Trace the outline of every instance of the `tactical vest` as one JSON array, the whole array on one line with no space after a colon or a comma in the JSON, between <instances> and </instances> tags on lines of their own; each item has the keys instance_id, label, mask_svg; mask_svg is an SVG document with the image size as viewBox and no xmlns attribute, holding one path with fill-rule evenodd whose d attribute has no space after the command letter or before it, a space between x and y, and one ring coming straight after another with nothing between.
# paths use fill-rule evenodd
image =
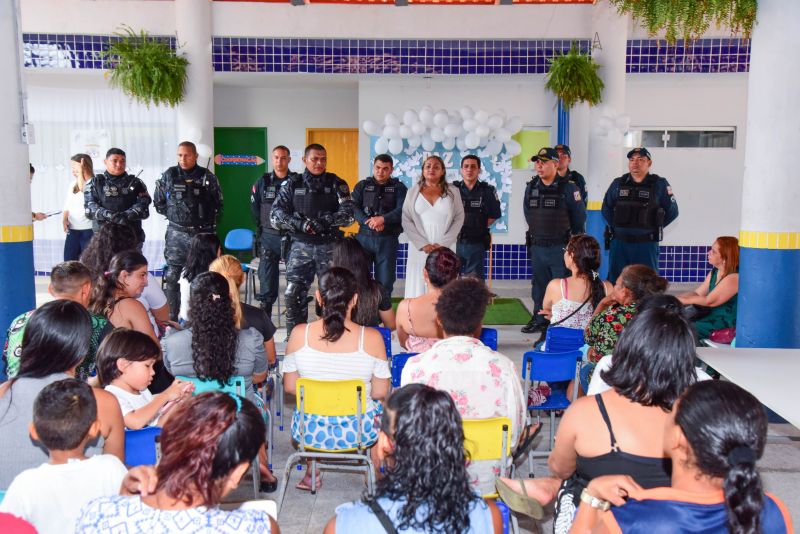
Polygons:
<instances>
[{"instance_id":1,"label":"tactical vest","mask_svg":"<svg viewBox=\"0 0 800 534\"><path fill-rule=\"evenodd\" d=\"M483 239L489 231L487 224L488 222L487 207L484 201L484 192L487 187L487 183L478 181L469 195L463 194L464 188L460 188L462 193L462 199L465 216L462 228L459 234L459 239L469 241L478 241Z\"/></svg>"},{"instance_id":2,"label":"tactical vest","mask_svg":"<svg viewBox=\"0 0 800 534\"><path fill-rule=\"evenodd\" d=\"M279 179L270 173L265 173L263 177L264 184L261 190L260 207L260 225L262 229L275 230L270 221L270 216L273 203L274 203L283 180Z\"/></svg>"},{"instance_id":3,"label":"tactical vest","mask_svg":"<svg viewBox=\"0 0 800 534\"><path fill-rule=\"evenodd\" d=\"M93 187L97 192L99 203L102 207L116 213L124 211L128 209L134 205L138 198L138 194L135 177L127 174L120 176L111 177L106 173L96 175L93 181Z\"/></svg>"},{"instance_id":4,"label":"tactical vest","mask_svg":"<svg viewBox=\"0 0 800 534\"><path fill-rule=\"evenodd\" d=\"M323 215L335 213L338 209L339 205L337 192L336 190L337 184L335 180L328 178L328 174L320 176L310 176L307 180L305 175L297 180L293 193L293 204L295 212L308 218L317 219Z\"/></svg>"},{"instance_id":5,"label":"tactical vest","mask_svg":"<svg viewBox=\"0 0 800 534\"><path fill-rule=\"evenodd\" d=\"M622 181L619 190L619 195L613 213L613 226L621 228L639 229L657 232L663 226L664 210L660 207L655 194L655 185L658 178L656 175L650 175L641 183L637 184L631 179Z\"/></svg>"},{"instance_id":6,"label":"tactical vest","mask_svg":"<svg viewBox=\"0 0 800 534\"><path fill-rule=\"evenodd\" d=\"M399 180L392 178L383 184L379 184L373 177L369 177L366 181L362 197L364 213L369 217L384 215L396 208ZM387 224L384 229L383 234L388 235L392 234L397 235L402 231L400 224Z\"/></svg>"},{"instance_id":7,"label":"tactical vest","mask_svg":"<svg viewBox=\"0 0 800 534\"><path fill-rule=\"evenodd\" d=\"M189 178L174 167L170 171L170 188L167 196L166 215L168 220L173 223L185 227L194 227L215 226L217 207L213 198L208 189L207 178L205 172L193 178Z\"/></svg>"},{"instance_id":8,"label":"tactical vest","mask_svg":"<svg viewBox=\"0 0 800 534\"><path fill-rule=\"evenodd\" d=\"M538 178L534 178L534 182L530 188L528 197L525 201L529 209L526 218L531 238L534 242L538 241L546 246L562 243L566 243L569 239L571 229L567 205L564 195L564 188L568 182L564 179L557 179L557 188L545 187Z\"/></svg>"}]
</instances>

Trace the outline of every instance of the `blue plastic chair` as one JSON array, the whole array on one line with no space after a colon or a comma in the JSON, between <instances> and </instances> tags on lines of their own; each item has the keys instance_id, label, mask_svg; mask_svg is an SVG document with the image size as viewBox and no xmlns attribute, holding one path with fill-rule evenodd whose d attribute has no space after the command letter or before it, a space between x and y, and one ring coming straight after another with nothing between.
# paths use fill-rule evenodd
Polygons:
<instances>
[{"instance_id":1,"label":"blue plastic chair","mask_svg":"<svg viewBox=\"0 0 800 534\"><path fill-rule=\"evenodd\" d=\"M402 371L406 363L409 358L418 354L419 353L400 353L393 356L391 360L392 387L396 388L400 387Z\"/></svg>"},{"instance_id":2,"label":"blue plastic chair","mask_svg":"<svg viewBox=\"0 0 800 534\"><path fill-rule=\"evenodd\" d=\"M250 269L248 264L241 261L240 252L248 251L253 254L254 246L254 231L244 228L238 228L229 231L224 240L224 248L235 253L241 264L242 269L245 274L245 302L249 304L250 300L249 292L251 276L255 275L254 271ZM255 292L255 284L253 281L253 292Z\"/></svg>"},{"instance_id":3,"label":"blue plastic chair","mask_svg":"<svg viewBox=\"0 0 800 534\"><path fill-rule=\"evenodd\" d=\"M383 338L385 346L387 359L391 360L392 356L392 335L390 329L385 327L373 327L380 332Z\"/></svg>"},{"instance_id":4,"label":"blue plastic chair","mask_svg":"<svg viewBox=\"0 0 800 534\"><path fill-rule=\"evenodd\" d=\"M524 354L522 364L522 375L524 382L523 392L527 395L533 382L537 381L550 383L574 380L577 374L582 354L580 350L561 352L549 352L529 351ZM550 413L550 438L548 451L541 453L535 453L529 450L529 468L532 477L534 454L541 456L548 456L554 445L556 411L565 409L576 399L578 387L574 387L572 399L567 398L565 389L557 389L553 388L551 393L544 404L534 406L528 405L528 424L531 424L530 415L532 411L537 411L537 420L541 423L541 412L547 409Z\"/></svg>"},{"instance_id":5,"label":"blue plastic chair","mask_svg":"<svg viewBox=\"0 0 800 534\"><path fill-rule=\"evenodd\" d=\"M125 463L129 468L141 465L155 465L159 458L157 439L161 433L161 427L155 426L150 426L137 430L125 430Z\"/></svg>"},{"instance_id":6,"label":"blue plastic chair","mask_svg":"<svg viewBox=\"0 0 800 534\"><path fill-rule=\"evenodd\" d=\"M563 352L577 350L581 348L584 344L584 330L580 329L575 329L563 327L548 328L545 340L545 352Z\"/></svg>"},{"instance_id":7,"label":"blue plastic chair","mask_svg":"<svg viewBox=\"0 0 800 534\"><path fill-rule=\"evenodd\" d=\"M479 340L485 345L495 351L497 350L498 340L498 333L496 329L490 328L482 328Z\"/></svg>"}]
</instances>

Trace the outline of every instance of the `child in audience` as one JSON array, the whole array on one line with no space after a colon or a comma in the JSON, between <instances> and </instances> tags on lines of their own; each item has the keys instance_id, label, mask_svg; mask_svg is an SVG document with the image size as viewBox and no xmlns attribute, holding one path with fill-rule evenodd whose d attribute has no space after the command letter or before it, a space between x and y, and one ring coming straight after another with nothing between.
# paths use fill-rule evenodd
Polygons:
<instances>
[{"instance_id":1,"label":"child in audience","mask_svg":"<svg viewBox=\"0 0 800 534\"><path fill-rule=\"evenodd\" d=\"M171 407L192 394L194 387L192 383L176 379L163 393L152 395L148 389L155 373L154 366L161 356L160 347L147 335L131 329L117 328L104 341L99 348L97 366L99 379L102 386L116 397L120 405L126 428L136 430L146 426L159 425L159 418L162 424Z\"/></svg>"},{"instance_id":2,"label":"child in audience","mask_svg":"<svg viewBox=\"0 0 800 534\"><path fill-rule=\"evenodd\" d=\"M100 431L100 423L97 418L97 405L90 386L72 378L54 382L43 389L34 401L33 417L30 432L33 439L42 443L49 450L49 462L32 469L27 469L14 478L0 506L0 511L8 512L30 522L40 534L72 532L81 508L94 498L118 494L127 469L115 455L103 454L87 458L84 453L87 443L96 438Z\"/></svg>"}]
</instances>

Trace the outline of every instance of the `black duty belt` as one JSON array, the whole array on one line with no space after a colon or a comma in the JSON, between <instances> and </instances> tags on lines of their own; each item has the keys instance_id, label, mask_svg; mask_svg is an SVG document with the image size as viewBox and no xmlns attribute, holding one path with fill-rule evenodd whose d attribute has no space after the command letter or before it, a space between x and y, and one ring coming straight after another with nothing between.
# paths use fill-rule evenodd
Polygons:
<instances>
[{"instance_id":1,"label":"black duty belt","mask_svg":"<svg viewBox=\"0 0 800 534\"><path fill-rule=\"evenodd\" d=\"M206 226L183 226L176 223L170 222L169 226L176 230L192 234L207 233L216 233L216 225Z\"/></svg>"},{"instance_id":2,"label":"black duty belt","mask_svg":"<svg viewBox=\"0 0 800 534\"><path fill-rule=\"evenodd\" d=\"M651 233L641 234L625 234L615 233L614 238L627 243L635 243L654 242L658 242L657 233Z\"/></svg>"}]
</instances>

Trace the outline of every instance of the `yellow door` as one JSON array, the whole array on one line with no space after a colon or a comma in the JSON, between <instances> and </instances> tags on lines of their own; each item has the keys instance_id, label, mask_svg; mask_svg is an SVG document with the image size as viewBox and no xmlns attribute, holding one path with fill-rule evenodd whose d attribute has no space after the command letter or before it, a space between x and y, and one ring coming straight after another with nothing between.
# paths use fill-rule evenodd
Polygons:
<instances>
[{"instance_id":1,"label":"yellow door","mask_svg":"<svg viewBox=\"0 0 800 534\"><path fill-rule=\"evenodd\" d=\"M308 128L306 136L307 144L318 143L325 147L327 152L327 171L336 174L347 182L352 190L355 185L359 181L358 172L358 129L342 128ZM347 233L357 233L359 224L355 223L350 226L341 228Z\"/></svg>"}]
</instances>

